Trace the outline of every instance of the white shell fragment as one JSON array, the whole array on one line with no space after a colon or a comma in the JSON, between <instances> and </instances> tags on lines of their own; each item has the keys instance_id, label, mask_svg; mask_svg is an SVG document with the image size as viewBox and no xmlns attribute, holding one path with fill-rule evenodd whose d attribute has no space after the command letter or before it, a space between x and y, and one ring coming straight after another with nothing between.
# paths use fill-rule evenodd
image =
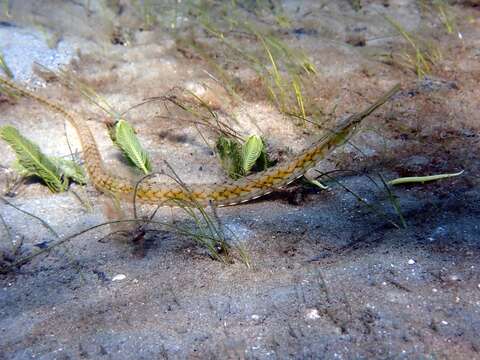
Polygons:
<instances>
[{"instance_id":1,"label":"white shell fragment","mask_svg":"<svg viewBox=\"0 0 480 360\"><path fill-rule=\"evenodd\" d=\"M112 282L115 281L120 281L126 279L126 275L122 274L118 274L116 275L112 278Z\"/></svg>"}]
</instances>

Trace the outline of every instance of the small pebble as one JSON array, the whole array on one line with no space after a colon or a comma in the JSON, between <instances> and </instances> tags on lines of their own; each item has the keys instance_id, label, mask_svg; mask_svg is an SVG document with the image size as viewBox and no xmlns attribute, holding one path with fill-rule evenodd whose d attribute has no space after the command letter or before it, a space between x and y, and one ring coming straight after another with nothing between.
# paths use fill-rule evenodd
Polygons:
<instances>
[{"instance_id":1,"label":"small pebble","mask_svg":"<svg viewBox=\"0 0 480 360\"><path fill-rule=\"evenodd\" d=\"M314 320L319 319L320 317L318 310L319 309L308 309L306 315L307 319Z\"/></svg>"},{"instance_id":2,"label":"small pebble","mask_svg":"<svg viewBox=\"0 0 480 360\"><path fill-rule=\"evenodd\" d=\"M411 265L415 264L415 260L411 259L409 261L408 259L408 264Z\"/></svg>"},{"instance_id":3,"label":"small pebble","mask_svg":"<svg viewBox=\"0 0 480 360\"><path fill-rule=\"evenodd\" d=\"M120 281L125 279L126 277L126 275L122 274L117 274L119 275L115 275L112 279L112 281Z\"/></svg>"}]
</instances>

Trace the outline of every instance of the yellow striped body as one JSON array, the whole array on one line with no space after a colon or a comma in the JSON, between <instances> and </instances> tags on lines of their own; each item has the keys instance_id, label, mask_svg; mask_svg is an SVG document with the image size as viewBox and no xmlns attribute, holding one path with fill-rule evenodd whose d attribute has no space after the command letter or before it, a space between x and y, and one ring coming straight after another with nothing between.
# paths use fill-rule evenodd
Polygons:
<instances>
[{"instance_id":1,"label":"yellow striped body","mask_svg":"<svg viewBox=\"0 0 480 360\"><path fill-rule=\"evenodd\" d=\"M384 103L398 91L397 86L374 104L364 111L350 117L341 125L290 161L238 180L217 184L207 185L193 184L188 186L163 184L154 179L147 179L138 185L136 195L137 199L150 204L157 204L174 205L174 200L193 200L203 204L212 204L218 206L234 205L258 198L286 185L300 177L335 148L345 142L353 133L359 122ZM12 81L0 78L0 84L16 91L22 95L33 99L54 111L63 115L76 128L83 150L85 165L91 179L95 186L102 191L133 199L135 188L135 184L128 180L111 174L104 168L102 158L94 138L88 126L84 120L69 113L62 107L15 84Z\"/></svg>"}]
</instances>

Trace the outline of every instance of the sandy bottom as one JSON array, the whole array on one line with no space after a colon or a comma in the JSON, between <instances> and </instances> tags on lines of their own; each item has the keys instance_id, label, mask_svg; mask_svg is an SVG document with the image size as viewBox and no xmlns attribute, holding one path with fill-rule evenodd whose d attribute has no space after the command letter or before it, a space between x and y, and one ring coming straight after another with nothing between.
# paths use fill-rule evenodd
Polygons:
<instances>
[{"instance_id":1,"label":"sandy bottom","mask_svg":"<svg viewBox=\"0 0 480 360\"><path fill-rule=\"evenodd\" d=\"M398 81L403 91L365 122L363 132L318 164L319 171L341 170L325 191L294 189L243 205L217 211L222 223L248 251L252 265L249 269L240 260L228 265L212 260L194 241L163 230L148 232L141 243L104 237L118 228L106 227L87 233L9 273L0 275L0 359L206 359L305 359L314 358L343 359L480 359L480 152L479 140L480 116L480 35L479 8L467 1L452 8L462 40L421 13L415 2L366 1L362 10L355 12L347 0L321 6L315 1L287 1L284 7L298 26L282 33L284 41L309 53L318 69L314 99L327 113L334 109L339 118L360 110ZM98 9L92 7L89 19L80 16L85 10L77 2L46 4L31 27L32 10L26 5L11 9L14 18L0 24L3 54L19 81L81 115L93 130L108 168L123 175L132 174L104 130L107 114L55 80L45 83L31 67L33 59L53 69L63 64L106 99L120 113L147 98L169 94L179 87L199 91L215 108L221 120L228 121L243 135L255 132L265 136L273 158L291 157L315 140L314 130L301 128L281 115L256 88L255 74L241 66L235 70L243 89L241 101L231 101L209 74L207 63L180 48L170 33L131 27L134 35L118 32L95 20ZM136 108L127 114L159 171L167 160L185 183L212 183L226 180L217 159L182 112L159 101ZM33 180L11 189L12 171L8 169L15 156L2 141L1 186L8 201L48 222L60 236L67 236L118 216L106 198L90 186L72 188L89 206L84 205L73 193L51 194L46 187ZM12 124L50 155L63 156L82 148L71 125L63 126L63 119L27 99L19 99L16 104L2 97L0 101L0 125ZM410 31L431 34L441 46L442 56L429 77L419 81L414 73L390 61L380 61L378 53L401 53L402 38L377 14L380 10L401 21ZM24 242L17 257L51 243L55 237L37 221L1 203L0 210L13 240ZM402 222L382 186L378 173L387 178L460 172L466 170L461 176L432 183L393 187L407 228L396 228ZM179 210L162 208L155 219L180 225L188 223ZM7 234L2 230L0 263L5 264L14 258ZM338 182L365 199L375 210L361 203ZM212 142L216 135L205 129L204 136ZM46 43L58 39L53 49ZM127 217L132 207L124 206ZM142 208L143 215L152 209Z\"/></svg>"}]
</instances>

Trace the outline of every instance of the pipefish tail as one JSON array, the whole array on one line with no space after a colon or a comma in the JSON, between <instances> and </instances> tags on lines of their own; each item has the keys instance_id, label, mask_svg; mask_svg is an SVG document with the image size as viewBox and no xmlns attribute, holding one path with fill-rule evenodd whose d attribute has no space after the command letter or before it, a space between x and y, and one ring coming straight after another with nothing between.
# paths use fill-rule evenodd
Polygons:
<instances>
[{"instance_id":1,"label":"pipefish tail","mask_svg":"<svg viewBox=\"0 0 480 360\"><path fill-rule=\"evenodd\" d=\"M188 187L181 184L163 184L153 177L137 184L128 179L111 174L105 167L94 137L85 120L66 110L61 106L6 79L0 77L0 85L14 91L23 96L33 99L51 110L64 116L75 128L82 146L85 166L92 182L100 191L132 199L135 195L137 200L151 204L159 204L171 206L175 206L177 200L192 200L201 204L212 204L216 206L228 206L246 202L261 197L287 185L302 176L320 160L324 158L332 151L346 142L355 134L359 124L368 116L394 96L399 91L400 85L396 85L371 105L364 110L347 118L339 125L291 160L277 165L266 170L234 181L227 181L223 183L207 185L203 184L189 184Z\"/></svg>"}]
</instances>

